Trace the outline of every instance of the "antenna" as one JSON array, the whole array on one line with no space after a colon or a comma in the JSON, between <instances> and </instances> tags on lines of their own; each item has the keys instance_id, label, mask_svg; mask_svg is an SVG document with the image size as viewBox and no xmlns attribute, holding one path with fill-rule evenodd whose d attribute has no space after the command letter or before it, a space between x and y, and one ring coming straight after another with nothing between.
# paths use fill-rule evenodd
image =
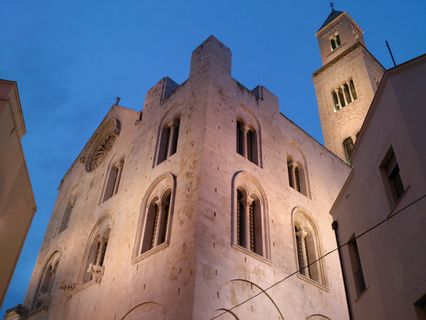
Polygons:
<instances>
[{"instance_id":1,"label":"antenna","mask_svg":"<svg viewBox=\"0 0 426 320\"><path fill-rule=\"evenodd\" d=\"M389 44L387 40L385 40L385 42L389 52L394 65L395 66L397 65L394 58L392 51Z\"/></svg>"}]
</instances>

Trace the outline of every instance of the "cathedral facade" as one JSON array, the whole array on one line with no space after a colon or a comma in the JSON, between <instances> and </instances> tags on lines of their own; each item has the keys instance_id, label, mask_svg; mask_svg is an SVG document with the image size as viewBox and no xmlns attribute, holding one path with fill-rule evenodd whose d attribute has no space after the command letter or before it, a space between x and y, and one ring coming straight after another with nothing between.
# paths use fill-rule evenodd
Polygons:
<instances>
[{"instance_id":1,"label":"cathedral facade","mask_svg":"<svg viewBox=\"0 0 426 320\"><path fill-rule=\"evenodd\" d=\"M33 274L24 307L8 312L8 319L248 319L348 319L344 288L338 254L326 254L336 248L330 210L348 175L351 148L348 137L354 142L384 69L364 47L361 30L346 13L333 10L317 34L324 66L313 74L327 149L279 112L278 98L262 85L250 90L231 77L231 51L212 35L193 51L189 79L179 85L169 78L162 79L148 91L141 113L115 104L63 178L54 211Z\"/></svg>"}]
</instances>

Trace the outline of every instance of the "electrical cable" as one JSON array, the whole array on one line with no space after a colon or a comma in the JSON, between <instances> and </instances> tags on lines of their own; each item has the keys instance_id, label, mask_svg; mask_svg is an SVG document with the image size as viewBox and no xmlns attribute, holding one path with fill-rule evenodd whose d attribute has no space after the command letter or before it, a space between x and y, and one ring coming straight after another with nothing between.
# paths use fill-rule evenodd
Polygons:
<instances>
[{"instance_id":1,"label":"electrical cable","mask_svg":"<svg viewBox=\"0 0 426 320\"><path fill-rule=\"evenodd\" d=\"M346 242L334 249L328 252L322 256L306 265L299 269L303 269L304 269L317 262L323 259L329 255L339 250L350 243L352 241L361 237L375 229L391 219L413 205L426 197L426 194L422 196L411 202L399 210L390 215L385 219L379 222L368 229L364 231L350 240ZM258 296L262 294L293 276L299 273L299 270L297 270L275 283L271 285L263 290L248 298L239 303L223 312L217 315L209 320L214 320L232 310L248 302Z\"/></svg>"}]
</instances>

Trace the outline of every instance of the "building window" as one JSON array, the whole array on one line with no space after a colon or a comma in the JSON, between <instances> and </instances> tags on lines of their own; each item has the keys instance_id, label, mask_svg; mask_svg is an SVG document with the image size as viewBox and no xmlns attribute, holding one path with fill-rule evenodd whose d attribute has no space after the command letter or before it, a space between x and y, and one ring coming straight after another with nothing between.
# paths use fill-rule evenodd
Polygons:
<instances>
[{"instance_id":1,"label":"building window","mask_svg":"<svg viewBox=\"0 0 426 320\"><path fill-rule=\"evenodd\" d=\"M243 121L237 119L236 130L236 149L237 153L246 158L254 164L259 165L260 160L259 145L259 140L257 131L252 127L247 126Z\"/></svg>"},{"instance_id":2,"label":"building window","mask_svg":"<svg viewBox=\"0 0 426 320\"><path fill-rule=\"evenodd\" d=\"M169 242L173 217L173 198L175 187L175 177L168 173L157 178L149 188L143 200L141 215L139 219L136 243L133 256L136 257L152 251L165 245Z\"/></svg>"},{"instance_id":3,"label":"building window","mask_svg":"<svg viewBox=\"0 0 426 320\"><path fill-rule=\"evenodd\" d=\"M233 227L233 244L239 248L262 257L269 258L268 226L266 204L264 200L263 190L253 178L244 172L240 172L234 179L233 183L234 187L234 192Z\"/></svg>"},{"instance_id":4,"label":"building window","mask_svg":"<svg viewBox=\"0 0 426 320\"><path fill-rule=\"evenodd\" d=\"M53 289L54 280L59 259L59 255L56 251L50 258L45 267L41 276L40 280L35 296L32 309L45 308L49 306L51 298L51 294Z\"/></svg>"},{"instance_id":5,"label":"building window","mask_svg":"<svg viewBox=\"0 0 426 320\"><path fill-rule=\"evenodd\" d=\"M157 165L159 164L171 156L176 153L177 149L179 135L180 123L180 117L176 117L171 123L164 125L161 131L159 144L157 156Z\"/></svg>"},{"instance_id":6,"label":"building window","mask_svg":"<svg viewBox=\"0 0 426 320\"><path fill-rule=\"evenodd\" d=\"M330 45L331 51L333 51L337 49L341 44L340 37L338 33L335 33L330 39Z\"/></svg>"},{"instance_id":7,"label":"building window","mask_svg":"<svg viewBox=\"0 0 426 320\"><path fill-rule=\"evenodd\" d=\"M100 226L96 228L96 232L91 233L93 234L91 238L90 245L87 250L85 258L82 280L83 283L93 281L97 283L101 282L105 269L105 258L109 241L110 233L111 229L108 222L103 222Z\"/></svg>"},{"instance_id":8,"label":"building window","mask_svg":"<svg viewBox=\"0 0 426 320\"><path fill-rule=\"evenodd\" d=\"M239 120L237 122L236 135L237 133L236 142L236 149L237 153L243 156L245 156L244 145L244 123Z\"/></svg>"},{"instance_id":9,"label":"building window","mask_svg":"<svg viewBox=\"0 0 426 320\"><path fill-rule=\"evenodd\" d=\"M306 179L305 174L305 172L301 163L294 163L291 157L287 157L287 168L289 180L289 186L306 196L308 196Z\"/></svg>"},{"instance_id":10,"label":"building window","mask_svg":"<svg viewBox=\"0 0 426 320\"><path fill-rule=\"evenodd\" d=\"M142 244L140 253L142 254L161 244L165 243L167 234L170 214L171 190L167 190L163 195L161 199L157 198L153 199L150 204L147 212Z\"/></svg>"},{"instance_id":11,"label":"building window","mask_svg":"<svg viewBox=\"0 0 426 320\"><path fill-rule=\"evenodd\" d=\"M253 129L249 129L246 134L247 140L247 159L257 165L258 163L257 141L257 135L255 130Z\"/></svg>"},{"instance_id":12,"label":"building window","mask_svg":"<svg viewBox=\"0 0 426 320\"><path fill-rule=\"evenodd\" d=\"M317 261L320 256L319 241L318 235L315 227L310 218L309 219L305 213L296 212L294 218L294 225L295 243L298 269L300 274L323 285L325 283L322 270L322 261Z\"/></svg>"},{"instance_id":13,"label":"building window","mask_svg":"<svg viewBox=\"0 0 426 320\"><path fill-rule=\"evenodd\" d=\"M357 95L354 83L352 79L350 79L350 80L344 83L340 86L334 89L331 93L335 112L343 108L354 101L358 98Z\"/></svg>"},{"instance_id":14,"label":"building window","mask_svg":"<svg viewBox=\"0 0 426 320\"><path fill-rule=\"evenodd\" d=\"M425 320L426 318L426 294L425 294L418 300L417 300L415 304L414 303L416 315L418 320Z\"/></svg>"},{"instance_id":15,"label":"building window","mask_svg":"<svg viewBox=\"0 0 426 320\"><path fill-rule=\"evenodd\" d=\"M111 166L109 170L103 195L102 202L106 201L118 192L121 176L124 164L124 160L122 159L117 163Z\"/></svg>"},{"instance_id":16,"label":"building window","mask_svg":"<svg viewBox=\"0 0 426 320\"><path fill-rule=\"evenodd\" d=\"M387 192L392 200L395 202L401 197L405 190L402 181L400 174L399 166L397 161L392 146L384 158L381 166L382 174Z\"/></svg>"},{"instance_id":17,"label":"building window","mask_svg":"<svg viewBox=\"0 0 426 320\"><path fill-rule=\"evenodd\" d=\"M348 243L349 256L351 264L352 271L357 295L358 296L363 293L366 289L366 286L363 272L358 248L356 238L353 236L351 240Z\"/></svg>"},{"instance_id":18,"label":"building window","mask_svg":"<svg viewBox=\"0 0 426 320\"><path fill-rule=\"evenodd\" d=\"M236 225L237 231L236 230L237 243L238 245L247 249L259 255L263 256L263 247L262 216L260 203L257 197L252 198L247 196L246 192L242 189L237 191L237 221Z\"/></svg>"},{"instance_id":19,"label":"building window","mask_svg":"<svg viewBox=\"0 0 426 320\"><path fill-rule=\"evenodd\" d=\"M73 196L66 204L60 222L57 234L59 234L65 230L68 226L68 225L72 210L73 210L75 204L76 198Z\"/></svg>"},{"instance_id":20,"label":"building window","mask_svg":"<svg viewBox=\"0 0 426 320\"><path fill-rule=\"evenodd\" d=\"M347 137L343 142L343 145L346 161L349 164L351 164L350 159L353 151L354 145L353 141L351 137Z\"/></svg>"}]
</instances>

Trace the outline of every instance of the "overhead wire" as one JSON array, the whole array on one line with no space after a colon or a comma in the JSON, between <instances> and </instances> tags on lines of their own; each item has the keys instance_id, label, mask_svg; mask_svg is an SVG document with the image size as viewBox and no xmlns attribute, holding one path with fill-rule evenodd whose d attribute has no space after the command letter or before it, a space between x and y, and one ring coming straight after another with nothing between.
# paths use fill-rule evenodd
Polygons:
<instances>
[{"instance_id":1,"label":"overhead wire","mask_svg":"<svg viewBox=\"0 0 426 320\"><path fill-rule=\"evenodd\" d=\"M382 220L366 230L357 235L353 237L348 241L321 256L317 259L304 266L298 270L292 273L280 280L250 297L237 304L223 312L209 319L212 320L216 319L230 311L231 311L252 300L253 299L269 290L300 272L299 270L307 268L313 264L323 259L332 253L333 253L348 245L352 241L361 237L372 231L383 224L399 214L411 206L415 204L426 197L426 194L422 196L411 202L405 206L391 214L386 218Z\"/></svg>"}]
</instances>

